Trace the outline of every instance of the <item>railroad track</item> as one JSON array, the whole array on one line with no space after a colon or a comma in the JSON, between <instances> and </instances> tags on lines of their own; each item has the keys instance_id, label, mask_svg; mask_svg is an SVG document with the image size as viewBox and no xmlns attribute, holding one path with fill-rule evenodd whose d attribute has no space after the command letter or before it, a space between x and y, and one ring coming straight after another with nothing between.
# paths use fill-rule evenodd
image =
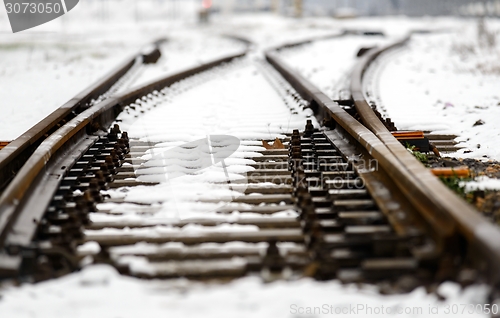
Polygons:
<instances>
[{"instance_id":1,"label":"railroad track","mask_svg":"<svg viewBox=\"0 0 500 318\"><path fill-rule=\"evenodd\" d=\"M0 145L2 151L0 154L0 190L4 189L28 159L41 142L80 113L91 106L107 98L115 93L138 72L142 65L155 63L160 58L161 54L158 48L160 44L166 41L166 39L157 39L146 51L142 50L127 59L111 71L96 82L81 92L62 106L53 112L17 139L8 143L6 142Z\"/></svg>"},{"instance_id":2,"label":"railroad track","mask_svg":"<svg viewBox=\"0 0 500 318\"><path fill-rule=\"evenodd\" d=\"M387 130L363 97L361 83L370 55L354 72L351 88L357 120L282 61L276 48L265 52L266 61L256 61L245 57L247 51L220 59L154 82L95 104L77 115L41 142L2 193L0 200L0 277L42 280L64 275L90 263L109 263L125 274L145 278L186 277L205 280L233 278L258 273L268 280L311 276L319 279L339 279L345 282L377 282L384 279L395 282L393 290L408 291L419 285L451 279L466 284L482 280L494 285L498 282L497 266L500 262L500 232L425 170ZM200 98L219 118L208 117L201 109L195 114L185 110Z\"/></svg>"},{"instance_id":3,"label":"railroad track","mask_svg":"<svg viewBox=\"0 0 500 318\"><path fill-rule=\"evenodd\" d=\"M407 36L398 41L372 50L367 53L357 65L355 70L352 74L351 83L356 82L358 93L362 90L366 100L380 120L385 123L386 127L392 131L397 130L396 124L392 122L391 118L385 118L381 115L378 103L382 103L376 83L377 73L381 71L380 66L382 58L391 58L392 53L397 54L398 50L403 48L410 41L412 33L421 33L421 31L413 31ZM455 140L458 136L451 134L446 134L434 133L425 129L423 132L426 138L437 148L439 152L446 153L455 152L462 148Z\"/></svg>"}]
</instances>

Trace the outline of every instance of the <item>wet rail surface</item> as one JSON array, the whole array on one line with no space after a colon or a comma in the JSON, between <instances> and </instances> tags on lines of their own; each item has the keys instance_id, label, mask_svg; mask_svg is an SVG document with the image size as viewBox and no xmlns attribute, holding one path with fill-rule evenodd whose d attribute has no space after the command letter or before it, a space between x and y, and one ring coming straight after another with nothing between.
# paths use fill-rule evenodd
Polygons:
<instances>
[{"instance_id":1,"label":"wet rail surface","mask_svg":"<svg viewBox=\"0 0 500 318\"><path fill-rule=\"evenodd\" d=\"M110 190L140 187L153 188L163 181L143 178L145 169L165 167L157 164L149 165L145 159L159 143L146 142L111 125L122 111L132 108L143 109L168 95L166 88L188 77L194 77L222 64L243 56L245 52L209 63L112 98L93 106L62 127L61 135L48 137L30 158L34 164L21 170L22 182L14 180L3 194L1 202L0 273L2 277L30 277L41 280L66 274L89 262L113 264L121 273L147 278L189 277L198 279L231 278L258 272L266 279L312 276L321 279L338 278L345 282L356 282L407 279L397 289L405 292L419 285L450 279L466 284L481 279L495 285L498 278L496 267L500 261L499 231L452 194L424 169L392 136L367 104L354 79L351 93L362 124L282 61L274 50L268 50L264 64L276 70L267 74L273 87L294 107L310 108L321 126L315 128L310 120L301 124L305 128L291 130L277 141L265 138L258 133L241 138L243 166L251 168L237 174L246 176L238 182L224 179L213 184L231 194L225 199L204 197L195 200L201 204L217 204L209 215L186 218L148 218L162 208L149 202L127 200L109 194ZM208 152L212 156L230 145L214 138ZM360 82L372 55L368 56L354 74ZM137 218L104 217L124 215L126 211L133 211ZM278 146L263 150L262 138L269 145L274 141Z\"/></svg>"}]
</instances>

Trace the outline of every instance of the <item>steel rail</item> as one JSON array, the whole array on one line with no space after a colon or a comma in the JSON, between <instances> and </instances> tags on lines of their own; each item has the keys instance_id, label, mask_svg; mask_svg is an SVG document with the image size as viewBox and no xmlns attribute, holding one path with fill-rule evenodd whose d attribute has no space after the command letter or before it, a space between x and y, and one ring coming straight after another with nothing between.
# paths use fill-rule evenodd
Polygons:
<instances>
[{"instance_id":1,"label":"steel rail","mask_svg":"<svg viewBox=\"0 0 500 318\"><path fill-rule=\"evenodd\" d=\"M380 121L365 99L363 89L363 76L372 63L382 54L392 49L403 45L410 40L410 35L403 39L387 46L368 52L355 67L351 77L351 92L356 109L363 122L387 147L405 167L419 185L420 189L427 195L427 199L432 203L432 207L423 212L431 216L437 214L445 214L450 216L460 232L470 245L469 250L474 253L478 252L488 261L487 265L492 281L496 283L500 278L498 267L500 263L500 230L477 212L473 207L457 196L418 162L392 135Z\"/></svg>"},{"instance_id":2,"label":"steel rail","mask_svg":"<svg viewBox=\"0 0 500 318\"><path fill-rule=\"evenodd\" d=\"M406 168L416 181L420 184L419 188L424 192L434 208L430 208L425 212L429 214L443 213L450 216L460 233L470 245L468 251L476 256L480 255L488 263L480 265L486 268L492 281L496 283L500 280L500 274L497 269L500 264L500 230L480 214L470 205L456 195L433 175L404 148L379 120L365 99L363 91L363 77L366 71L379 56L387 51L405 44L410 40L410 35L402 40L378 49L372 50L365 55L356 66L351 77L351 92L356 109L364 124L378 137Z\"/></svg>"},{"instance_id":3,"label":"steel rail","mask_svg":"<svg viewBox=\"0 0 500 318\"><path fill-rule=\"evenodd\" d=\"M155 49L147 53L139 52L131 56L121 63L108 73L64 104L27 131L10 143L0 151L0 191L2 191L44 139L86 108L92 100L96 100L102 95L109 91L109 89L131 70L136 63L145 64L155 62L160 55L160 52L157 46L167 39L160 39L153 42Z\"/></svg>"},{"instance_id":4,"label":"steel rail","mask_svg":"<svg viewBox=\"0 0 500 318\"><path fill-rule=\"evenodd\" d=\"M497 283L500 275L495 269L500 263L500 231L452 193L415 160L385 128L364 99L362 88L362 78L369 64L387 49L403 44L409 38L381 49L369 51L355 68L351 85L356 107L364 124L355 119L316 87L279 58L276 52L281 49L311 42L328 36L291 43L265 51L266 59L310 105L316 116L328 129L324 135L331 140L341 137L339 141L352 145L360 152L376 160L389 180L374 180L378 182L390 182L403 197L400 202L409 202L425 225L425 232L435 243L426 253L421 251L420 259L435 260L447 253L462 252L462 242L467 242L467 256L478 255L478 269L485 271L492 283ZM64 174L61 162L66 159L71 164L64 164L65 170L76 161L75 149L85 150L102 130L106 130L126 105L190 76L245 55L249 50L244 51L152 82L94 105L74 117L41 143L0 197L0 277L10 277L18 275L23 259L23 248L28 249L46 209L46 204L36 204L37 196L46 198L38 202L50 201L56 189L40 190L50 178L58 182ZM376 174L360 173L362 178L376 178ZM366 186L377 202L377 195L371 186ZM71 153L72 158L64 158Z\"/></svg>"},{"instance_id":5,"label":"steel rail","mask_svg":"<svg viewBox=\"0 0 500 318\"><path fill-rule=\"evenodd\" d=\"M371 62L385 50L401 45L409 39L405 37L403 41L390 45L379 50L371 50L355 68L352 78L351 88L357 110L366 126L356 120L310 82L279 58L275 49L266 51L266 58L294 88L302 97L311 103L311 107L318 119L328 124L332 119L336 127L345 131L352 137L352 141L358 144L376 160L402 192L408 201L413 205L426 222L430 231L427 234L432 236L437 244L434 254L440 254L453 249L459 249L460 238L464 238L468 244L467 253L481 256L476 261L477 268L483 270L492 283L497 283L500 278L500 274L497 269L500 264L500 231L472 208L448 189L418 162L390 133L381 122L366 102L362 92L362 75Z\"/></svg>"},{"instance_id":6,"label":"steel rail","mask_svg":"<svg viewBox=\"0 0 500 318\"><path fill-rule=\"evenodd\" d=\"M22 261L22 256L15 253L21 253L23 247L27 246L35 234L38 222L42 219L46 206L26 208L26 202L35 189L43 186L42 180L46 169L52 162L57 160L62 156L68 156L65 152L69 145L76 145L84 139L92 137L97 132L96 128L105 130L122 110L124 106L155 91L158 91L192 75L202 72L247 54L247 49L239 53L231 55L185 70L173 75L148 83L141 87L107 99L83 111L64 125L55 133L45 139L29 158L10 183L0 197L0 277L11 277L17 275ZM60 169L57 178L61 179L65 171ZM55 187L52 192L47 190L45 194L51 196L55 191Z\"/></svg>"},{"instance_id":7,"label":"steel rail","mask_svg":"<svg viewBox=\"0 0 500 318\"><path fill-rule=\"evenodd\" d=\"M320 120L327 121L330 117L344 130L375 159L379 162L381 167L385 169L392 178L405 193L410 202L418 206L431 207L423 197L414 181L404 167L382 142L375 135L338 105L311 83L299 74L284 62L274 52L270 51L265 54L268 60L292 85L299 93L304 98L310 101L312 109ZM428 221L436 227L441 228L440 235L443 240L453 234L452 224L446 219L432 217Z\"/></svg>"},{"instance_id":8,"label":"steel rail","mask_svg":"<svg viewBox=\"0 0 500 318\"><path fill-rule=\"evenodd\" d=\"M365 30L346 29L342 29L338 32L335 32L330 34L320 35L294 41L287 42L277 45L271 47L265 50L267 52L278 51L312 43L318 41L332 39L346 36L355 35L365 35L373 32ZM244 41L250 41L245 38L240 36L232 36L237 39L241 39ZM380 32L380 36L384 34Z\"/></svg>"}]
</instances>

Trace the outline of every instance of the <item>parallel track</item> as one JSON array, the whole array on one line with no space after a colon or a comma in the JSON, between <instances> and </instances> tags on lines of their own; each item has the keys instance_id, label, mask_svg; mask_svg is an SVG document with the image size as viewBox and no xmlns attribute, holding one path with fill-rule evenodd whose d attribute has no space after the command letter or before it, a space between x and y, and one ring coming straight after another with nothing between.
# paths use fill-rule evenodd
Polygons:
<instances>
[{"instance_id":1,"label":"parallel track","mask_svg":"<svg viewBox=\"0 0 500 318\"><path fill-rule=\"evenodd\" d=\"M0 277L34 277L39 280L61 275L78 269L83 258L91 255L93 261L112 264L125 274L148 278L190 277L203 279L237 277L258 271L267 278L309 275L321 279L339 278L344 281L376 281L380 279L396 279L408 273L418 280L415 285L450 279L459 280L460 274L471 269L492 285L498 282L496 267L500 264L500 231L447 189L411 156L388 131L364 99L361 85L364 72L381 50L369 52L353 72L351 88L356 110L364 124L359 122L280 59L276 51L291 44L265 52L266 60L283 77L273 74L271 81L284 98L293 100L291 108L305 106L311 108L323 128L315 130L309 121L303 132L294 131L281 140L287 149L257 151L258 156L249 157L254 163L245 183L233 187L242 187L241 196L233 199L234 206L218 209L220 219L202 218L196 220L152 223L145 221L89 222L89 213L112 213L94 205L102 201L117 204L127 203L111 198L103 198L99 190L149 184L136 178L145 161L140 158L156 146L121 133L117 126L108 134L104 133L122 110L132 105L141 108L166 96L165 89L177 82L243 56L246 52L218 60L157 81L94 105L76 116L41 143L0 197ZM219 232L217 227L224 224L249 225L259 229L252 232ZM153 226L167 226L175 230L159 235L139 231ZM77 247L89 242L98 242L99 251L76 253ZM190 225L203 226L204 232L192 234L178 230ZM136 204L137 213L154 213L156 206ZM258 137L241 141L246 148L258 146ZM229 216L235 210L251 215L234 220ZM222 150L230 145L213 138L212 143ZM103 235L99 230L112 228L114 235ZM140 251L136 244L146 244L149 248ZM137 258L145 265L136 267Z\"/></svg>"}]
</instances>

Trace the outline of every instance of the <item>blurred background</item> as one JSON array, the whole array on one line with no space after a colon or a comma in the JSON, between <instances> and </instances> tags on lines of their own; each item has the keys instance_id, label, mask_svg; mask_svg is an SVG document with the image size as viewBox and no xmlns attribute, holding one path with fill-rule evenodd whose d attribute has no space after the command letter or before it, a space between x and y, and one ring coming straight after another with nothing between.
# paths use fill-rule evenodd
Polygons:
<instances>
[{"instance_id":1,"label":"blurred background","mask_svg":"<svg viewBox=\"0 0 500 318\"><path fill-rule=\"evenodd\" d=\"M12 33L5 7L0 6L0 105L3 114L0 118L1 139L12 140L110 70L121 61L146 45L160 38L169 38L164 59L174 66L159 69L163 75L225 53L218 35L232 33L246 37L263 48L311 37L326 35L346 29L372 29L383 31L388 38L402 36L412 29L456 29L461 38L469 30L479 38L493 24L500 22L500 0L278 0L81 0L75 8L61 17L39 26L19 33ZM476 27L484 32L472 32Z\"/></svg>"},{"instance_id":2,"label":"blurred background","mask_svg":"<svg viewBox=\"0 0 500 318\"><path fill-rule=\"evenodd\" d=\"M313 16L327 16L343 19L347 18L390 15L423 16L440 16L449 15L467 17L476 17L480 16L493 17L500 17L500 0L81 0L76 9L62 19L75 18L81 18L87 20L96 20L112 22L164 20L187 19L203 20L203 13L230 15L234 13L271 12L290 17ZM6 10L0 10L0 21L2 32L8 25Z\"/></svg>"}]
</instances>

